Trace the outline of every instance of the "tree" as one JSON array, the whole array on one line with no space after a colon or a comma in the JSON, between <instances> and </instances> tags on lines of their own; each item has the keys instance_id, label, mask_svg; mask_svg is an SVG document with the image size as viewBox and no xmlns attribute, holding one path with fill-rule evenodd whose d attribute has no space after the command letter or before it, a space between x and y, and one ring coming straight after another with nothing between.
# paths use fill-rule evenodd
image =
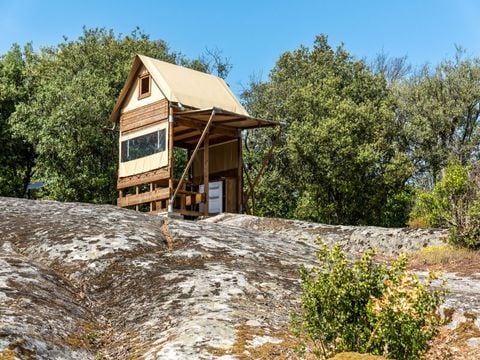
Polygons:
<instances>
[{"instance_id":1,"label":"tree","mask_svg":"<svg viewBox=\"0 0 480 360\"><path fill-rule=\"evenodd\" d=\"M248 108L253 115L285 122L286 126L269 168L256 194L256 213L261 215L284 216L331 223L400 225L406 220L404 213L399 217L387 221L383 216L392 200L405 190L405 184L411 173L411 167L405 155L399 151L397 138L399 131L394 115L394 101L383 77L372 73L364 62L355 60L342 46L334 50L328 44L325 36L318 36L311 50L305 47L283 54L272 71L268 82L252 84L243 95ZM265 152L273 137L273 133L256 136L255 141L261 144L252 149L247 145L247 166L253 174L258 167L260 155Z\"/></svg>"},{"instance_id":2,"label":"tree","mask_svg":"<svg viewBox=\"0 0 480 360\"><path fill-rule=\"evenodd\" d=\"M398 119L404 129L405 138L403 142L405 150L415 165L415 181L420 187L431 188L440 179L442 171L449 161L459 161L463 166L479 159L480 133L480 58L465 59L462 49L458 49L457 54L453 60L443 60L433 71L427 65L409 79L398 84L395 89L395 95L398 100Z\"/></svg>"},{"instance_id":3,"label":"tree","mask_svg":"<svg viewBox=\"0 0 480 360\"><path fill-rule=\"evenodd\" d=\"M31 46L27 45L23 52L18 45L13 45L9 52L4 55L0 58L0 169L0 196L24 196L31 178L34 164L35 154L32 145L27 142L24 137L13 132L10 121L11 116L15 111L17 104L28 100L34 88L33 84L26 81L26 60L32 52Z\"/></svg>"}]
</instances>

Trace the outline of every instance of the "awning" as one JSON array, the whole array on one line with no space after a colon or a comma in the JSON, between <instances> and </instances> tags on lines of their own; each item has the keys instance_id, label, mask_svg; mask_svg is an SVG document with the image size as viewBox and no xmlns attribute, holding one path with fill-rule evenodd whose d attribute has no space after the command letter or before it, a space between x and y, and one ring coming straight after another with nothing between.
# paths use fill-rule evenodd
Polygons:
<instances>
[{"instance_id":1,"label":"awning","mask_svg":"<svg viewBox=\"0 0 480 360\"><path fill-rule=\"evenodd\" d=\"M174 114L174 119L189 119L203 122L206 124L213 110L215 109L215 115L212 125L220 125L237 129L248 129L264 127L273 127L279 124L272 121L252 117L245 115L243 115L217 108L207 108L209 109L191 110L180 112Z\"/></svg>"},{"instance_id":2,"label":"awning","mask_svg":"<svg viewBox=\"0 0 480 360\"><path fill-rule=\"evenodd\" d=\"M278 123L271 121L252 117L228 111L218 108L208 108L206 109L181 111L174 113L174 141L178 146L187 148L195 145L199 139L211 115L213 110L215 110L215 116L213 117L211 126L209 131L210 135L210 140L212 144L224 142L238 137L241 130L258 128L271 127L279 125Z\"/></svg>"}]
</instances>

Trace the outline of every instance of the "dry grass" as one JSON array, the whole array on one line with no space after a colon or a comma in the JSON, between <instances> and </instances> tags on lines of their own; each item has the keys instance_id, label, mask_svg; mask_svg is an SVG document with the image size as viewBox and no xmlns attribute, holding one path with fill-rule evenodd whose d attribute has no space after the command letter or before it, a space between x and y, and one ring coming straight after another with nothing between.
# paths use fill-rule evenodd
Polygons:
<instances>
[{"instance_id":1,"label":"dry grass","mask_svg":"<svg viewBox=\"0 0 480 360\"><path fill-rule=\"evenodd\" d=\"M279 330L275 330L258 327L253 327L243 325L236 328L236 340L231 349L209 348L209 352L214 356L234 355L239 359L243 360L258 359L260 360L275 359L285 360L290 359L299 359L299 357L295 354L294 349L298 344L298 340L290 333L288 329ZM278 344L267 343L261 346L255 347L256 348L250 346L250 342L257 336L262 336L267 335L282 340L282 342Z\"/></svg>"},{"instance_id":2,"label":"dry grass","mask_svg":"<svg viewBox=\"0 0 480 360\"><path fill-rule=\"evenodd\" d=\"M372 355L368 354L362 354L351 352L347 352L343 353L340 353L336 355L331 359L334 360L384 360L385 358L381 356Z\"/></svg>"},{"instance_id":3,"label":"dry grass","mask_svg":"<svg viewBox=\"0 0 480 360\"><path fill-rule=\"evenodd\" d=\"M8 349L0 351L0 360L13 360L17 359L17 355L15 351Z\"/></svg>"},{"instance_id":4,"label":"dry grass","mask_svg":"<svg viewBox=\"0 0 480 360\"><path fill-rule=\"evenodd\" d=\"M429 221L425 218L421 217L417 217L417 218L410 219L408 222L408 226L411 228L427 228L431 227Z\"/></svg>"},{"instance_id":5,"label":"dry grass","mask_svg":"<svg viewBox=\"0 0 480 360\"><path fill-rule=\"evenodd\" d=\"M428 246L415 253L411 258L410 263L410 268L418 270L429 270L462 273L460 274L470 275L476 273L480 273L480 251L477 251L454 247L446 244Z\"/></svg>"},{"instance_id":6,"label":"dry grass","mask_svg":"<svg viewBox=\"0 0 480 360\"><path fill-rule=\"evenodd\" d=\"M476 360L480 359L480 349L467 346L467 340L471 338L476 338L480 337L480 330L474 325L473 320L461 324L456 329L451 330L446 327L442 327L436 337L431 342L429 351L422 358L426 360L432 359L441 360Z\"/></svg>"}]
</instances>

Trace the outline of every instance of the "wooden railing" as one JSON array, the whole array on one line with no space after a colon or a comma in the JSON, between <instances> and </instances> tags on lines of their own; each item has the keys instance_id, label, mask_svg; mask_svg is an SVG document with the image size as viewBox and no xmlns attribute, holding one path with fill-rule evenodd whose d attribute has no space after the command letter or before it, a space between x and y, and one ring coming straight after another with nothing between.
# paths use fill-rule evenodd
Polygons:
<instances>
[{"instance_id":1,"label":"wooden railing","mask_svg":"<svg viewBox=\"0 0 480 360\"><path fill-rule=\"evenodd\" d=\"M117 205L121 207L133 207L138 210L142 208L144 212L146 205L150 212L158 213L167 211L171 199L170 195L170 191L168 187L155 187L151 184L148 184L151 190L140 192L141 186L134 186L130 188L130 192L134 189L135 193L128 193L127 189L120 190L117 200ZM174 199L173 208L174 212L189 216L199 216L203 214L197 211L197 205L201 204L205 202L205 194L198 192L192 190L193 186L190 182L184 180ZM174 186L177 186L179 180L174 180Z\"/></svg>"}]
</instances>

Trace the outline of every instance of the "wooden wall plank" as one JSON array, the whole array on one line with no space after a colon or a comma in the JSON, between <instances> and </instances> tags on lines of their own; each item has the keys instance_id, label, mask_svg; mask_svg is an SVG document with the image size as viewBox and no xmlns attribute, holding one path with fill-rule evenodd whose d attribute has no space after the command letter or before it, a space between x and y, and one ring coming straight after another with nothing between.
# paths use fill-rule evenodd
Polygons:
<instances>
[{"instance_id":1,"label":"wooden wall plank","mask_svg":"<svg viewBox=\"0 0 480 360\"><path fill-rule=\"evenodd\" d=\"M160 188L152 191L147 192L138 194L129 195L122 197L117 198L117 205L120 207L135 206L140 204L147 203L154 201L164 200L169 198L169 188Z\"/></svg>"},{"instance_id":2,"label":"wooden wall plank","mask_svg":"<svg viewBox=\"0 0 480 360\"><path fill-rule=\"evenodd\" d=\"M155 182L168 179L170 174L167 168L162 168L154 170L148 172L118 179L117 185L117 189L124 189L129 187L141 185L147 183Z\"/></svg>"},{"instance_id":3,"label":"wooden wall plank","mask_svg":"<svg viewBox=\"0 0 480 360\"><path fill-rule=\"evenodd\" d=\"M209 155L209 170L210 174L217 173L232 169L238 169L238 146L237 141L232 141L223 144L219 144L214 146L210 146ZM193 175L194 178L202 176L203 172L203 149L200 149L192 165Z\"/></svg>"},{"instance_id":4,"label":"wooden wall plank","mask_svg":"<svg viewBox=\"0 0 480 360\"><path fill-rule=\"evenodd\" d=\"M164 121L168 120L168 101L164 99L158 102L144 106L140 108L127 112L121 115L120 120L120 130L122 134L126 132L137 130L153 124Z\"/></svg>"}]
</instances>

